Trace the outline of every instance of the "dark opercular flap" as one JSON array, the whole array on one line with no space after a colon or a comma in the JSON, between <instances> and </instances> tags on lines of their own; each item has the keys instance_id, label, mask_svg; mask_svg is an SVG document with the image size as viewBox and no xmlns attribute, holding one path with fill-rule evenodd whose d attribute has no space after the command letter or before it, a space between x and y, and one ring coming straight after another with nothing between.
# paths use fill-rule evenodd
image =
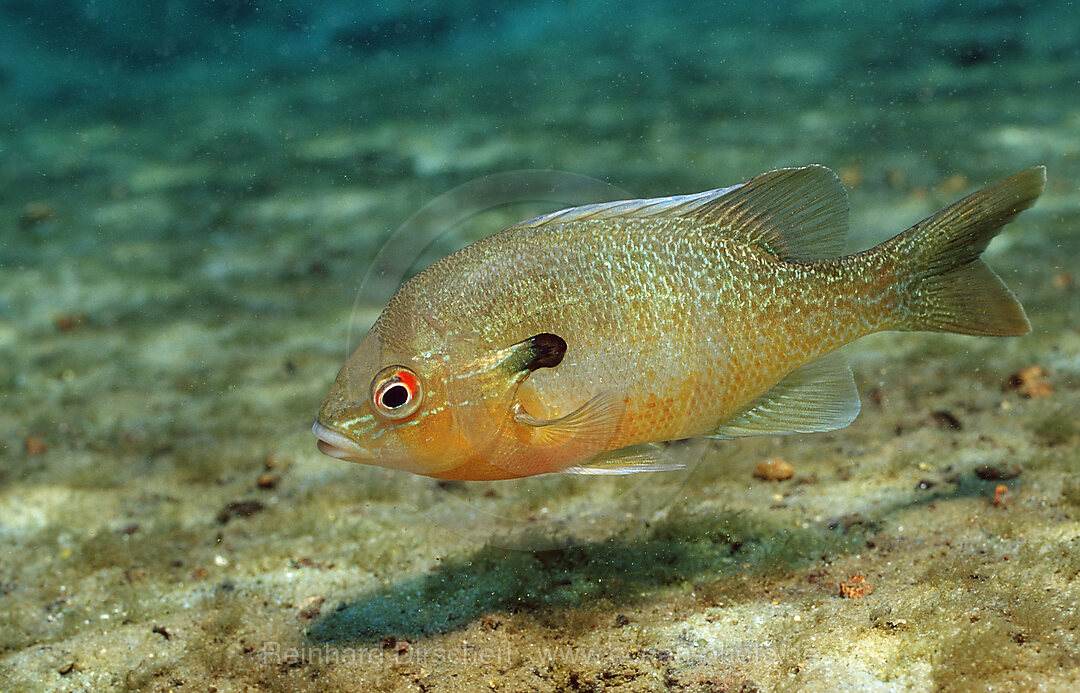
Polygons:
<instances>
[{"instance_id":1,"label":"dark opercular flap","mask_svg":"<svg viewBox=\"0 0 1080 693\"><path fill-rule=\"evenodd\" d=\"M521 342L517 346L521 348L524 359L523 368L532 371L542 368L552 368L560 364L565 354L567 347L566 341L557 335L549 333L540 333Z\"/></svg>"}]
</instances>

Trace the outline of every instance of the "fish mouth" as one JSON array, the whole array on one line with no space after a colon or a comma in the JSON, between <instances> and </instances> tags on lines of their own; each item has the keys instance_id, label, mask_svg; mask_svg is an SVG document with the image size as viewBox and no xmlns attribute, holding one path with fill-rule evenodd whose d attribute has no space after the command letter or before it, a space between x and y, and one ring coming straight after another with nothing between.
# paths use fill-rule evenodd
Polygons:
<instances>
[{"instance_id":1,"label":"fish mouth","mask_svg":"<svg viewBox=\"0 0 1080 693\"><path fill-rule=\"evenodd\" d=\"M367 462L373 456L349 437L316 421L312 427L312 433L318 439L317 446L319 451L333 458L351 461Z\"/></svg>"}]
</instances>

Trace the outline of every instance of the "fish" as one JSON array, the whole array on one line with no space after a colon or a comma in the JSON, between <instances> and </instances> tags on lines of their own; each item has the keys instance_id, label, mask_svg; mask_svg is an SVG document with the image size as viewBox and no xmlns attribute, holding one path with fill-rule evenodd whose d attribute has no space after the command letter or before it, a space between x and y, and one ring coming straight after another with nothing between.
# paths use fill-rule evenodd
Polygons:
<instances>
[{"instance_id":1,"label":"fish","mask_svg":"<svg viewBox=\"0 0 1080 693\"><path fill-rule=\"evenodd\" d=\"M449 480L501 480L548 473L617 474L678 468L679 458L665 453L666 442L701 437L721 439L837 430L853 422L861 407L853 373L837 349L863 336L880 331L925 331L987 336L1018 336L1030 332L1030 323L1019 301L980 256L1004 225L1035 203L1046 185L1045 167L1029 168L961 199L873 248L844 256L849 214L847 192L835 173L822 165L768 171L738 185L688 195L601 203L565 209L520 222L440 259L407 281L391 299L335 379L312 428L319 450L331 457Z\"/></svg>"}]
</instances>

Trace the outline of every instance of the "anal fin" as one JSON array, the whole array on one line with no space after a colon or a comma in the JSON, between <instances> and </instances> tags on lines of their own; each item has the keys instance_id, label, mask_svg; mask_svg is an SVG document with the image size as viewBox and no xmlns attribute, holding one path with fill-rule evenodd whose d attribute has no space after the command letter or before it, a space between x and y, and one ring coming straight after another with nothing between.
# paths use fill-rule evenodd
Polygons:
<instances>
[{"instance_id":1,"label":"anal fin","mask_svg":"<svg viewBox=\"0 0 1080 693\"><path fill-rule=\"evenodd\" d=\"M794 371L740 414L723 423L709 435L716 438L733 438L762 435L822 432L842 428L850 424L859 413L860 404L852 373L843 356L834 352L809 363Z\"/></svg>"},{"instance_id":2,"label":"anal fin","mask_svg":"<svg viewBox=\"0 0 1080 693\"><path fill-rule=\"evenodd\" d=\"M673 459L666 451L663 445L655 443L649 443L623 448L598 455L578 465L564 469L562 472L583 475L621 475L641 472L670 471L685 469L685 464Z\"/></svg>"}]
</instances>

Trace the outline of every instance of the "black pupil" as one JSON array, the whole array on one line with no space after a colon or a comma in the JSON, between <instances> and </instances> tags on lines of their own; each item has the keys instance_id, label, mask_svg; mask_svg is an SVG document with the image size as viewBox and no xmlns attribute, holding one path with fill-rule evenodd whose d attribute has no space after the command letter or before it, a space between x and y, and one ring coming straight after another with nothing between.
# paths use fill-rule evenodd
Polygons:
<instances>
[{"instance_id":1,"label":"black pupil","mask_svg":"<svg viewBox=\"0 0 1080 693\"><path fill-rule=\"evenodd\" d=\"M384 390L381 400L384 407L391 409L395 409L400 407L407 403L410 397L409 389L402 384L395 384Z\"/></svg>"}]
</instances>

